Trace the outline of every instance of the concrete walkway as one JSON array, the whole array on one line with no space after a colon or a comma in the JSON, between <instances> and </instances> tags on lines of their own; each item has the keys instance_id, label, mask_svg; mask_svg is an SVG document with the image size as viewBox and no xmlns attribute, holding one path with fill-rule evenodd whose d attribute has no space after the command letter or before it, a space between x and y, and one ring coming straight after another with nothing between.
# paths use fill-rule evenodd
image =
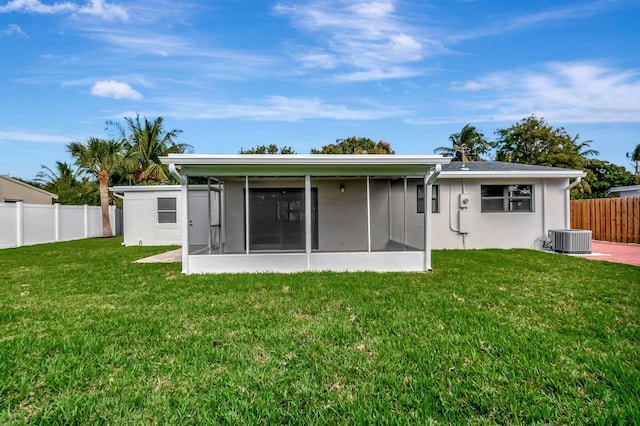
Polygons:
<instances>
[{"instance_id":1,"label":"concrete walkway","mask_svg":"<svg viewBox=\"0 0 640 426\"><path fill-rule=\"evenodd\" d=\"M136 263L172 263L181 262L181 248L162 253L152 256L137 260Z\"/></svg>"},{"instance_id":2,"label":"concrete walkway","mask_svg":"<svg viewBox=\"0 0 640 426\"><path fill-rule=\"evenodd\" d=\"M592 243L592 255L575 255L577 256L595 260L603 260L611 262L640 266L640 244L636 244L614 243L594 240Z\"/></svg>"}]
</instances>

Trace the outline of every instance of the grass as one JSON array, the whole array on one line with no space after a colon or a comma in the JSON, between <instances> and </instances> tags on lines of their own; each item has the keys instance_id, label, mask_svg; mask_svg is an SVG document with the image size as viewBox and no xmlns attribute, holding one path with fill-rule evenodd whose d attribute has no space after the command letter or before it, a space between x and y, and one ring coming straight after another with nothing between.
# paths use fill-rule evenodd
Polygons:
<instances>
[{"instance_id":1,"label":"grass","mask_svg":"<svg viewBox=\"0 0 640 426\"><path fill-rule=\"evenodd\" d=\"M0 424L139 424L449 424L453 423L488 424L638 424L640 417L640 268L524 250L434 251L434 273L326 273L181 276L179 264L136 264L131 261L164 250L156 247L120 247L120 239L97 239L0 250Z\"/></svg>"}]
</instances>

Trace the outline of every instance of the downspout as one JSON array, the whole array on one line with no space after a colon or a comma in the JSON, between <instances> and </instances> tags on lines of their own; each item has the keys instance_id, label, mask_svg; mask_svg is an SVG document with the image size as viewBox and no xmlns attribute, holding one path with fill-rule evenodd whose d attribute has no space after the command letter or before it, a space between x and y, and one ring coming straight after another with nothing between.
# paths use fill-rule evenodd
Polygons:
<instances>
[{"instance_id":1,"label":"downspout","mask_svg":"<svg viewBox=\"0 0 640 426\"><path fill-rule=\"evenodd\" d=\"M182 274L189 274L189 266L188 262L189 254L189 236L188 203L188 182L187 178L179 173L174 163L168 165L169 171L178 181L181 185L181 194L182 228L181 226L182 235L181 239L182 243Z\"/></svg>"},{"instance_id":2,"label":"downspout","mask_svg":"<svg viewBox=\"0 0 640 426\"><path fill-rule=\"evenodd\" d=\"M424 242L425 248L424 267L424 271L432 271L431 262L431 254L432 242L431 238L432 230L432 186L441 172L441 164L436 164L434 169L429 171L427 175L425 175L424 182Z\"/></svg>"},{"instance_id":3,"label":"downspout","mask_svg":"<svg viewBox=\"0 0 640 426\"><path fill-rule=\"evenodd\" d=\"M568 185L565 189L565 214L564 212L565 220L565 229L571 229L570 218L570 190L577 186L581 181L583 177L577 177L575 181Z\"/></svg>"},{"instance_id":4,"label":"downspout","mask_svg":"<svg viewBox=\"0 0 640 426\"><path fill-rule=\"evenodd\" d=\"M185 185L187 181L186 178L177 171L175 164L171 163L168 167L169 171L178 181L181 185Z\"/></svg>"}]
</instances>

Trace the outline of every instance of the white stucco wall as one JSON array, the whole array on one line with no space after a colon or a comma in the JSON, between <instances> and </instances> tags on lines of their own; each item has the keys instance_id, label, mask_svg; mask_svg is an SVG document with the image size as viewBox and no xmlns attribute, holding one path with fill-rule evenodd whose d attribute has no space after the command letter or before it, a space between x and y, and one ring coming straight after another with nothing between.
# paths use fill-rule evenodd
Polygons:
<instances>
[{"instance_id":1,"label":"white stucco wall","mask_svg":"<svg viewBox=\"0 0 640 426\"><path fill-rule=\"evenodd\" d=\"M481 248L540 248L543 240L547 238L547 230L564 228L565 200L565 188L568 184L568 179L492 179L476 180L444 179L438 181L440 189L440 213L433 215L433 233L432 240L434 249ZM493 185L521 184L533 185L533 212L481 212L481 185ZM468 233L464 234L457 232L459 228L459 193L469 194L470 202L466 212Z\"/></svg>"},{"instance_id":2,"label":"white stucco wall","mask_svg":"<svg viewBox=\"0 0 640 426\"><path fill-rule=\"evenodd\" d=\"M124 242L126 246L139 245L151 246L156 245L182 245L182 222L183 214L181 206L181 192L179 188L172 190L155 190L151 189L144 191L124 192L123 214L124 228ZM207 226L208 217L206 213L207 191L195 190L190 192L189 207L191 217L190 236L191 244L207 245L208 241ZM177 219L175 223L158 223L157 198L176 198ZM212 193L213 223L217 218L217 194Z\"/></svg>"}]
</instances>

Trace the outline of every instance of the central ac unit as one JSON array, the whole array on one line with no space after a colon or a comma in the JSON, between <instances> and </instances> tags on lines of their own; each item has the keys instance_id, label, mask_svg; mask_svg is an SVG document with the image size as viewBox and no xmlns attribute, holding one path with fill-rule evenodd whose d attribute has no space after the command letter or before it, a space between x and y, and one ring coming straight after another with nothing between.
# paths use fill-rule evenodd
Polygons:
<instances>
[{"instance_id":1,"label":"central ac unit","mask_svg":"<svg viewBox=\"0 0 640 426\"><path fill-rule=\"evenodd\" d=\"M549 234L553 251L562 253L579 254L591 254L592 231L588 230L558 229L556 230L550 230Z\"/></svg>"}]
</instances>

